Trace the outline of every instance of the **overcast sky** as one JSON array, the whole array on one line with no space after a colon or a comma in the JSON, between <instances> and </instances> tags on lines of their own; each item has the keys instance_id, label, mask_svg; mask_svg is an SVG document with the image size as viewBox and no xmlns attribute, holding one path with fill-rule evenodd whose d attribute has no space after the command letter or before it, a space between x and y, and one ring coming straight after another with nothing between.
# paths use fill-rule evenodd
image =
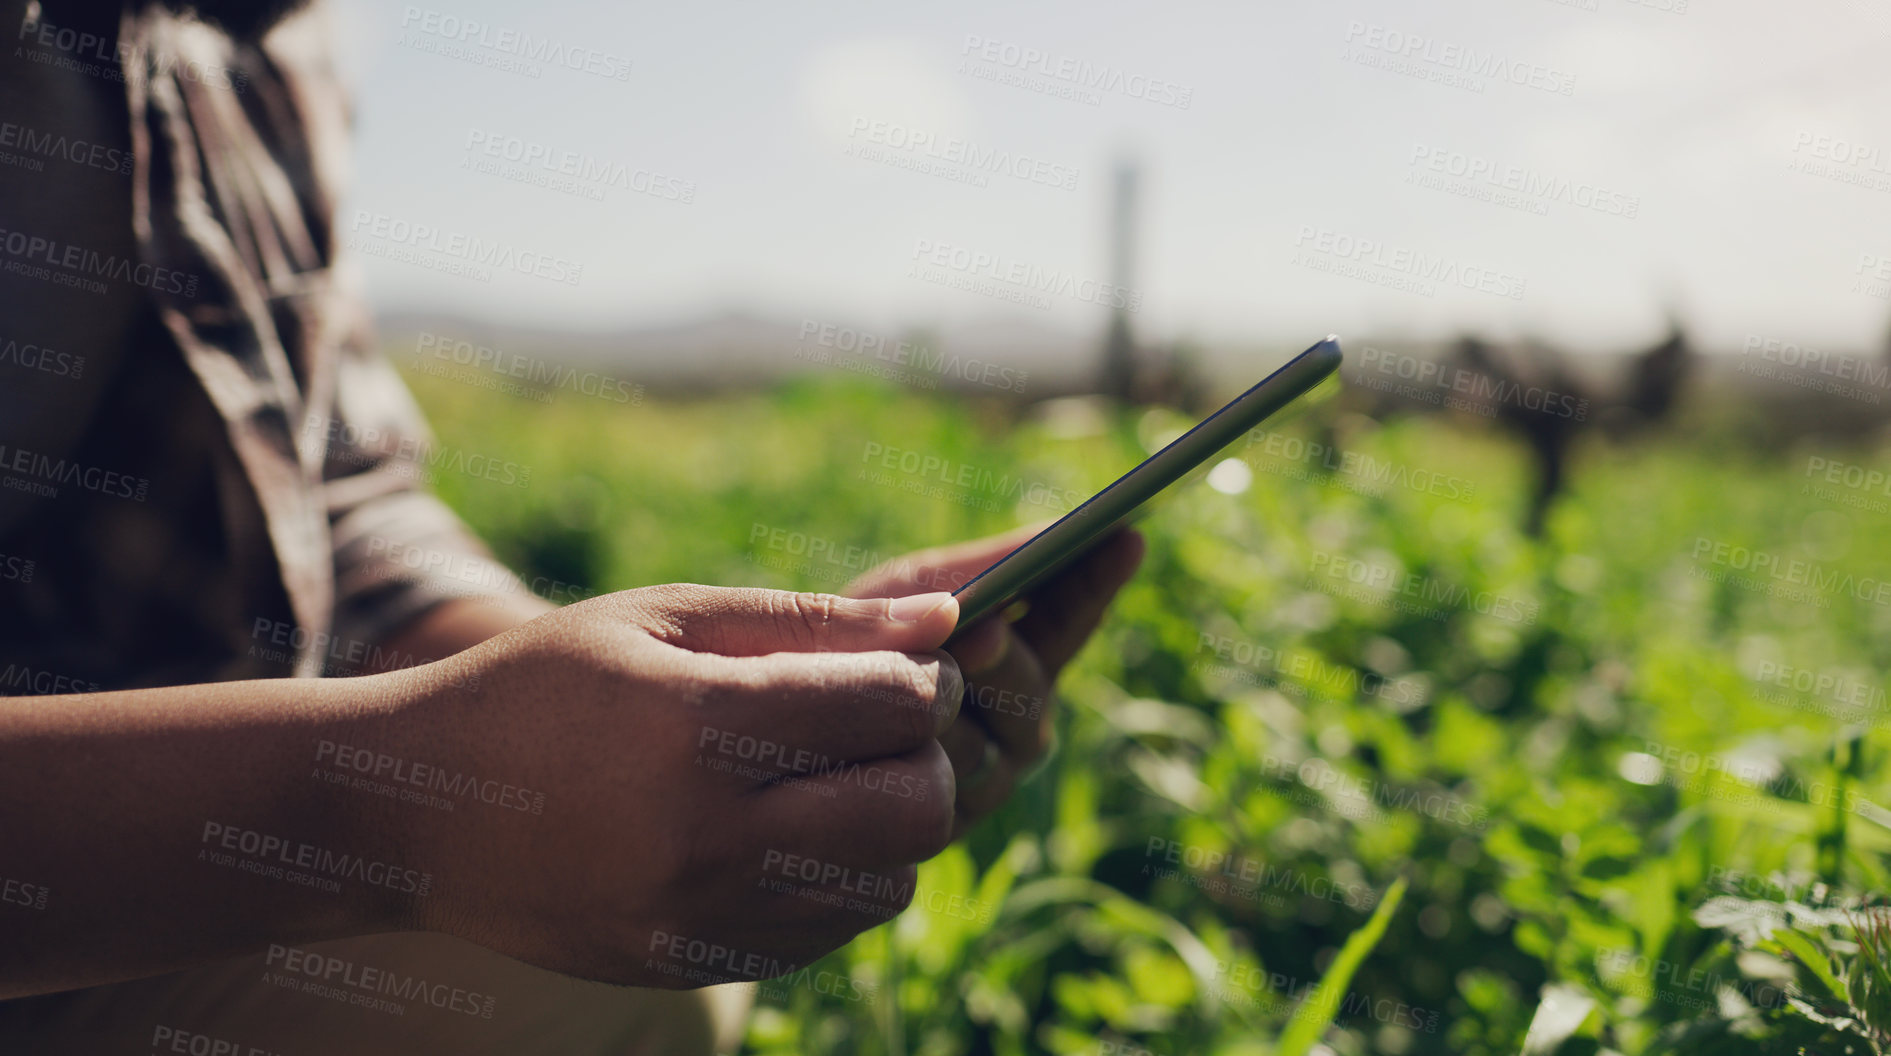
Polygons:
<instances>
[{"instance_id":1,"label":"overcast sky","mask_svg":"<svg viewBox=\"0 0 1891 1056\"><path fill-rule=\"evenodd\" d=\"M441 308L523 323L593 327L678 322L731 310L889 326L1011 317L1087 331L1100 327L1110 293L1105 230L1112 158L1132 153L1144 167L1136 316L1150 337L1290 341L1327 332L1444 334L1466 326L1602 349L1645 341L1674 305L1709 343L1737 346L1750 334L1823 346L1877 346L1891 317L1891 16L1858 0L1491 0L1116 4L965 1L942 4L451 2L442 7L343 0L334 12L359 100L358 183L343 226L357 237L378 309ZM512 262L479 279L440 273L458 250L414 247L432 266L399 259L408 224L508 248ZM562 166L577 173L558 189L532 184Z\"/></svg>"}]
</instances>

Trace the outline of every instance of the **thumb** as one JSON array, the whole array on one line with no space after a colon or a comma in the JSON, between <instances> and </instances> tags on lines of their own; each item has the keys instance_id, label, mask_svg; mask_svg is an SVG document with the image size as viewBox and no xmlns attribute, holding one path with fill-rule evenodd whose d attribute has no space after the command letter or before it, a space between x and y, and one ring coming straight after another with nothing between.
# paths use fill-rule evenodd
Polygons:
<instances>
[{"instance_id":1,"label":"thumb","mask_svg":"<svg viewBox=\"0 0 1891 1056\"><path fill-rule=\"evenodd\" d=\"M656 638L684 649L728 656L754 656L777 652L859 652L883 650L920 652L938 649L955 628L959 607L951 594L939 592L896 598L853 599L832 595L759 589L675 585L652 590L648 610L662 618L649 632Z\"/></svg>"}]
</instances>

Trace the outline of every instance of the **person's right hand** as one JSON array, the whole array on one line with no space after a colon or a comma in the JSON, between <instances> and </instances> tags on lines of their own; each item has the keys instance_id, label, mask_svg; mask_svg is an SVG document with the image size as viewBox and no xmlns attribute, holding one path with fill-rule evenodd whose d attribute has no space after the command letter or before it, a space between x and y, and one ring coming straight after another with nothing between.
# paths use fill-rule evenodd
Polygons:
<instances>
[{"instance_id":1,"label":"person's right hand","mask_svg":"<svg viewBox=\"0 0 1891 1056\"><path fill-rule=\"evenodd\" d=\"M937 737L956 717L963 687L956 664L938 649L954 626L958 607L948 594L865 600L764 590L675 585L613 593L560 609L444 661L388 676L409 678L417 736L400 738L408 758L543 795L542 815L497 804L458 802L449 813L411 805L394 810L415 865L433 872L434 891L413 903L413 925L448 932L540 967L610 983L677 988L782 974L807 963L902 910L914 895L915 865L946 847L954 824L955 779Z\"/></svg>"}]
</instances>

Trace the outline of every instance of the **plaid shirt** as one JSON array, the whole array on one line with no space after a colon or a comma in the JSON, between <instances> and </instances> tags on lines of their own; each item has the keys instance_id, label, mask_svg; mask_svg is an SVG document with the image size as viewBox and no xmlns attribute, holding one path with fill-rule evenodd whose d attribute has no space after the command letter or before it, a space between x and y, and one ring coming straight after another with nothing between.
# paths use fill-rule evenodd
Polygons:
<instances>
[{"instance_id":1,"label":"plaid shirt","mask_svg":"<svg viewBox=\"0 0 1891 1056\"><path fill-rule=\"evenodd\" d=\"M0 282L47 301L47 315L81 293L130 293L135 321L125 341L54 350L83 369L52 379L43 354L28 372L22 341L53 321L5 317L0 347L0 694L66 692L261 677L359 673L391 632L445 598L523 591L442 503L418 486L426 426L406 387L374 346L353 270L338 255L334 218L350 117L322 41L323 19L298 14L260 41L242 41L159 2L127 4L105 56L69 54L78 35L28 21L19 31L28 58L75 92L121 93L130 128L124 163L131 229L126 260L49 230L51 249L0 233ZM441 576L437 569L456 566L478 575Z\"/></svg>"}]
</instances>

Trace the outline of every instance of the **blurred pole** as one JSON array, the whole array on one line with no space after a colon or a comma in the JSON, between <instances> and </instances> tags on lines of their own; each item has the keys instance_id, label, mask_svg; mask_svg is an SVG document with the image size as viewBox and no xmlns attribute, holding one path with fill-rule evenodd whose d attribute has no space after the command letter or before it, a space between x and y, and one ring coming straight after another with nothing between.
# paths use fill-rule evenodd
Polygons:
<instances>
[{"instance_id":1,"label":"blurred pole","mask_svg":"<svg viewBox=\"0 0 1891 1056\"><path fill-rule=\"evenodd\" d=\"M1114 171L1110 220L1111 281L1119 291L1133 289L1137 195L1140 173L1137 163L1127 158L1117 161ZM1126 306L1113 308L1104 344L1098 390L1102 394L1125 400L1131 399L1135 388L1138 358Z\"/></svg>"}]
</instances>

